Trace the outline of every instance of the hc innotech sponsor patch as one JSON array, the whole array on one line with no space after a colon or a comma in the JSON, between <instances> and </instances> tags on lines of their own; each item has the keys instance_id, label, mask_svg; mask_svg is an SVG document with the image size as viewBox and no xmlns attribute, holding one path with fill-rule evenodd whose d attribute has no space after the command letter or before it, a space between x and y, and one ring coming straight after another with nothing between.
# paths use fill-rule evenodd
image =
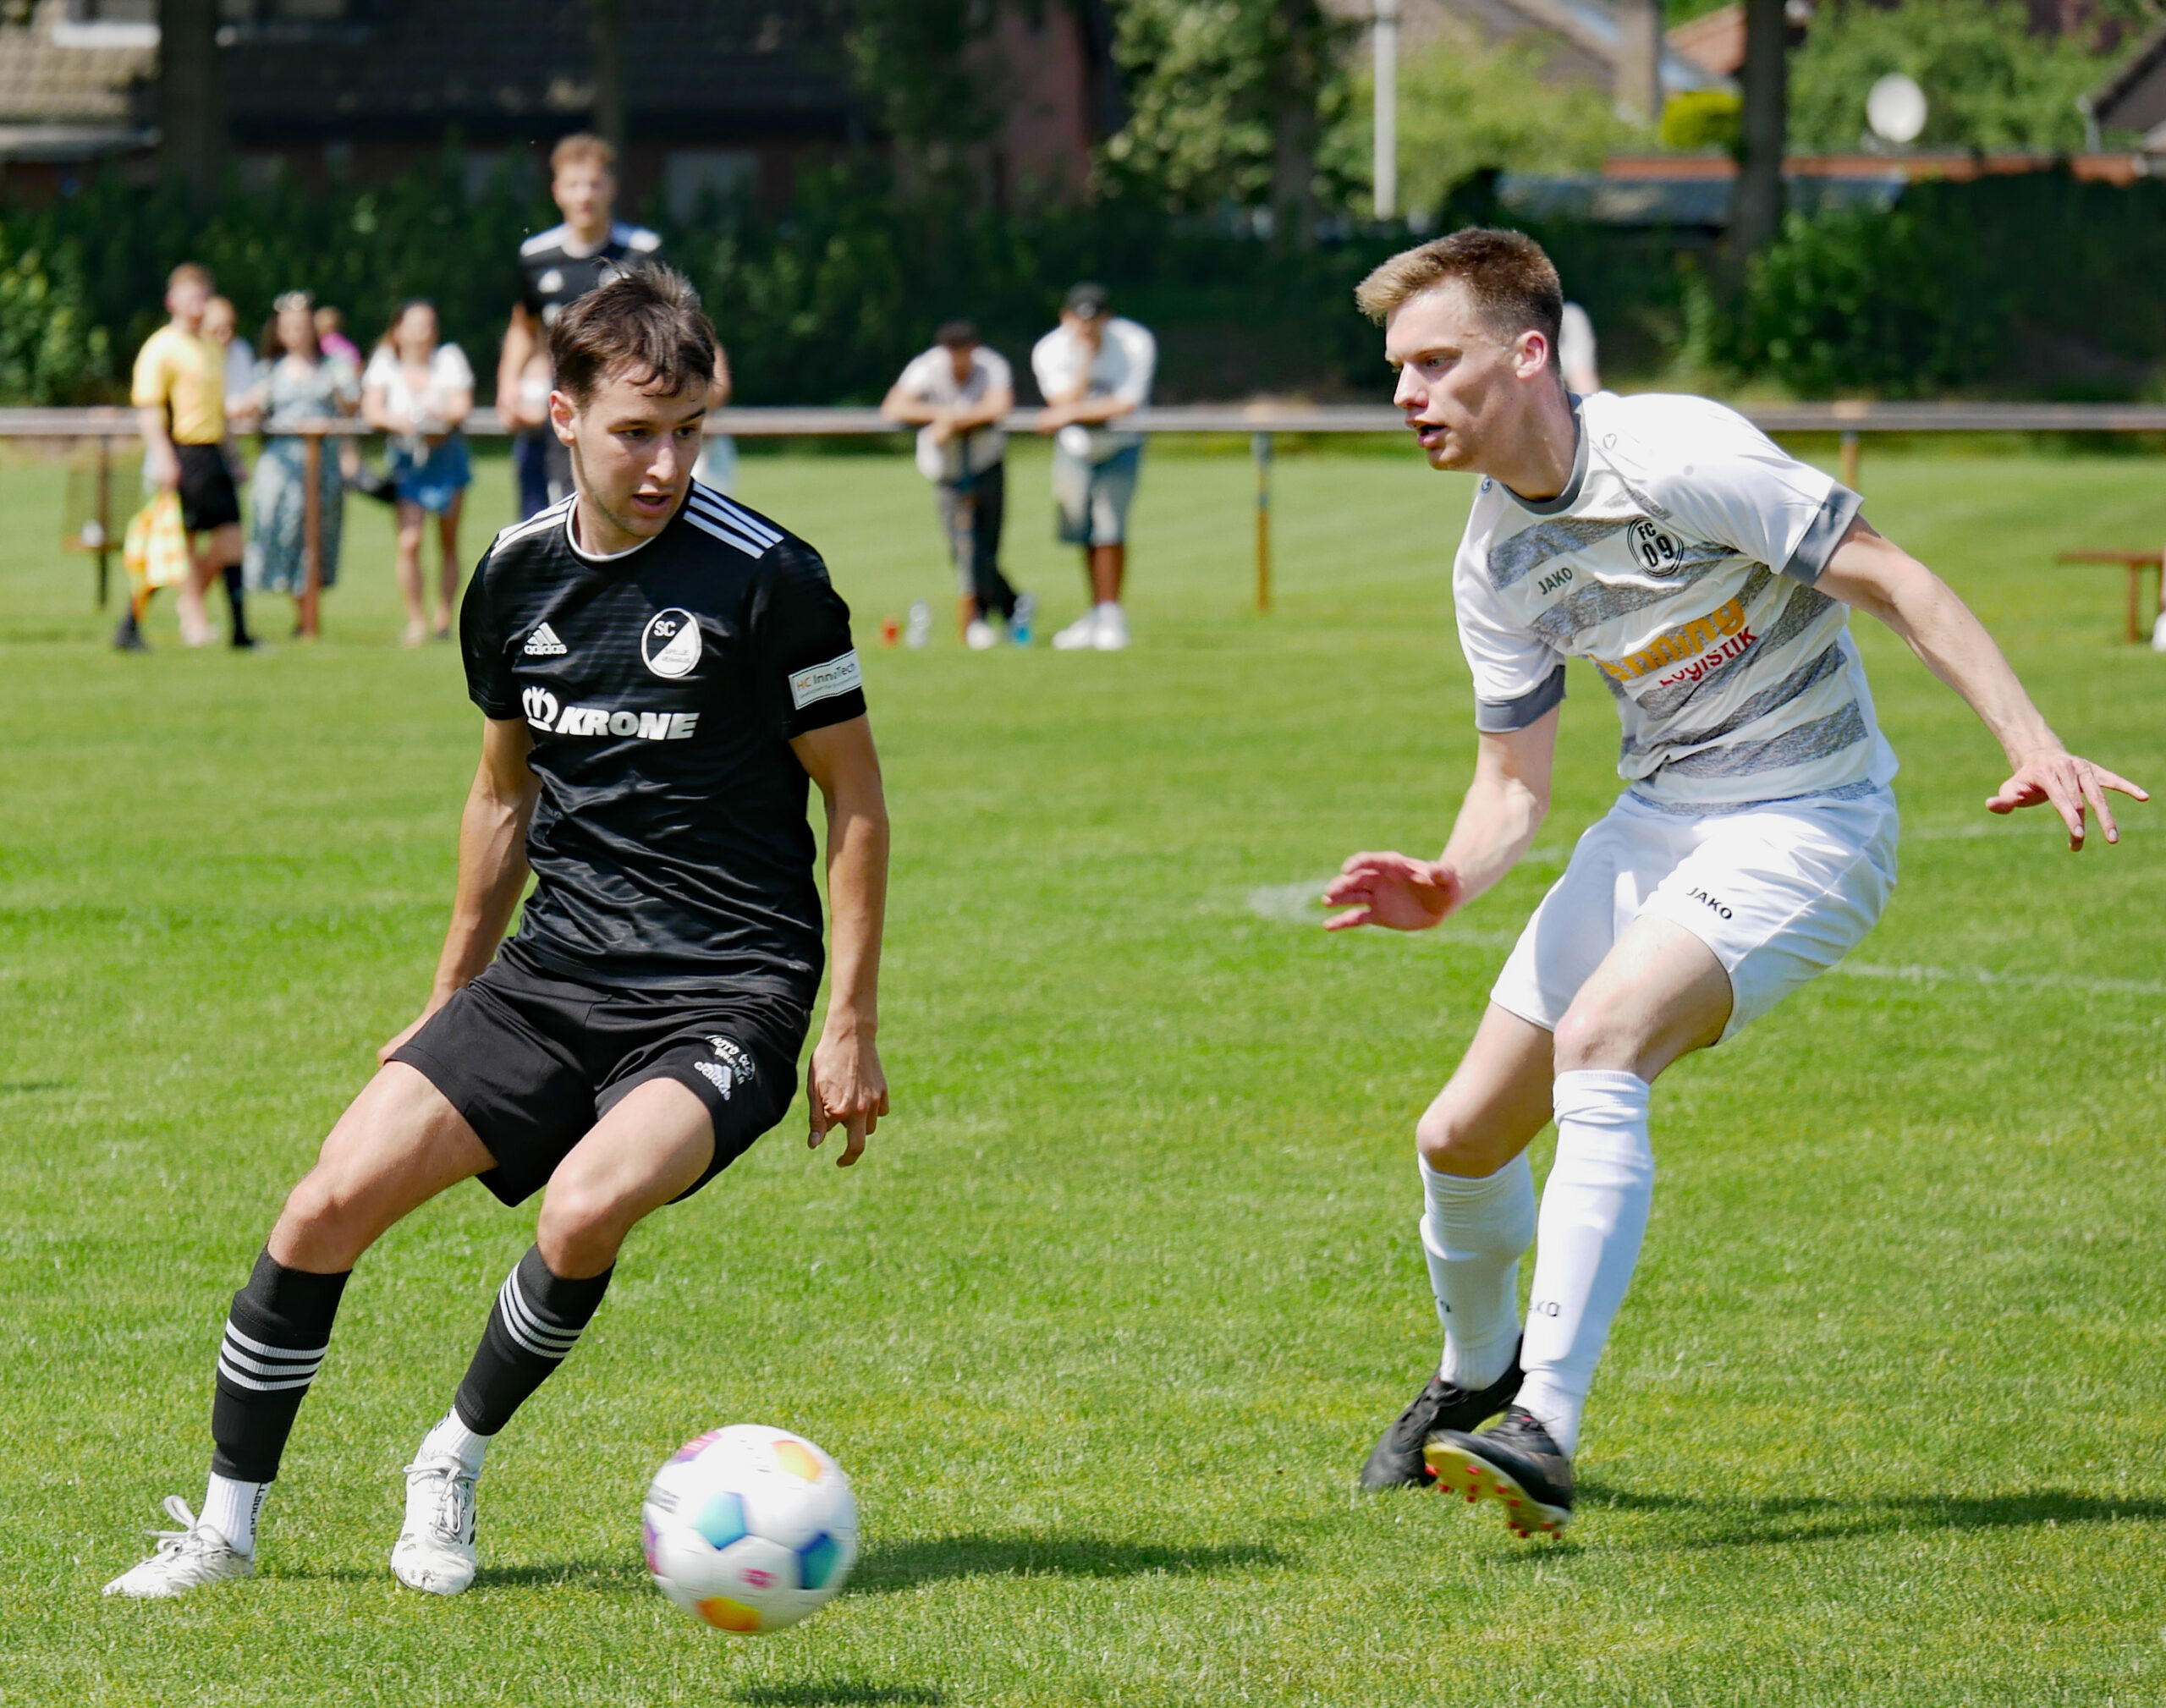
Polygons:
<instances>
[{"instance_id":1,"label":"hc innotech sponsor patch","mask_svg":"<svg viewBox=\"0 0 2166 1708\"><path fill-rule=\"evenodd\" d=\"M821 700L840 695L862 687L862 676L857 656L854 650L831 661L794 673L789 679L794 707L800 710Z\"/></svg>"},{"instance_id":2,"label":"hc innotech sponsor patch","mask_svg":"<svg viewBox=\"0 0 2166 1708\"><path fill-rule=\"evenodd\" d=\"M1647 646L1614 662L1597 658L1598 667L1614 681L1630 682L1657 671L1674 671L1663 681L1695 680L1745 653L1757 640L1746 627L1741 601L1734 598L1715 610L1657 638Z\"/></svg>"},{"instance_id":3,"label":"hc innotech sponsor patch","mask_svg":"<svg viewBox=\"0 0 2166 1708\"><path fill-rule=\"evenodd\" d=\"M527 722L535 728L564 736L633 738L656 741L689 739L695 733L698 712L654 712L592 706L562 706L551 691L536 685L523 689L522 702Z\"/></svg>"}]
</instances>

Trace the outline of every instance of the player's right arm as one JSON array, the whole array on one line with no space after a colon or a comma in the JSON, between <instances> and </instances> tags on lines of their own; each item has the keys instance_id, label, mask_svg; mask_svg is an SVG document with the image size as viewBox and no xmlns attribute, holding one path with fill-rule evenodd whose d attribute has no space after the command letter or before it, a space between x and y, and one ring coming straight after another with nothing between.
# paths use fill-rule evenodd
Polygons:
<instances>
[{"instance_id":1,"label":"player's right arm","mask_svg":"<svg viewBox=\"0 0 2166 1708\"><path fill-rule=\"evenodd\" d=\"M1362 852L1351 856L1323 894L1325 904L1347 909L1326 921L1327 930L1344 930L1370 924L1406 931L1432 928L1491 887L1511 870L1529 848L1548 811L1560 706L1553 705L1541 717L1519 729L1479 733L1476 772L1441 856L1432 862L1394 852Z\"/></svg>"},{"instance_id":2,"label":"player's right arm","mask_svg":"<svg viewBox=\"0 0 2166 1708\"><path fill-rule=\"evenodd\" d=\"M393 1053L492 960L523 891L528 873L525 849L527 828L538 796L539 781L527 764L533 739L524 721L489 719L485 723L481 756L462 814L459 838L457 878L452 916L428 1001L420 1016L378 1052L380 1063L388 1061Z\"/></svg>"}]
</instances>

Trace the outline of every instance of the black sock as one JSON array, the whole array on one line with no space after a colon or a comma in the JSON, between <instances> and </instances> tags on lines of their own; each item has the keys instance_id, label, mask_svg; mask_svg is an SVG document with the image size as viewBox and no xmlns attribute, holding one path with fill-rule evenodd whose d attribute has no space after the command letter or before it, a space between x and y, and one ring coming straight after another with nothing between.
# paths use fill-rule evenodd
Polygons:
<instances>
[{"instance_id":1,"label":"black sock","mask_svg":"<svg viewBox=\"0 0 2166 1708\"><path fill-rule=\"evenodd\" d=\"M454 1407L463 1425L478 1435L494 1436L569 1354L602 1299L613 1270L589 1279L568 1279L552 1274L536 1246L531 1247L501 1288L483 1336L457 1394Z\"/></svg>"},{"instance_id":2,"label":"black sock","mask_svg":"<svg viewBox=\"0 0 2166 1708\"><path fill-rule=\"evenodd\" d=\"M259 1255L247 1285L234 1296L217 1363L212 1414L213 1472L241 1481L267 1482L276 1478L280 1458L302 1400L322 1362L348 1274L320 1275L285 1268L266 1251Z\"/></svg>"},{"instance_id":3,"label":"black sock","mask_svg":"<svg viewBox=\"0 0 2166 1708\"><path fill-rule=\"evenodd\" d=\"M242 567L238 564L223 565L222 574L230 610L232 645L238 646L249 645L250 639L245 619L245 585Z\"/></svg>"}]
</instances>

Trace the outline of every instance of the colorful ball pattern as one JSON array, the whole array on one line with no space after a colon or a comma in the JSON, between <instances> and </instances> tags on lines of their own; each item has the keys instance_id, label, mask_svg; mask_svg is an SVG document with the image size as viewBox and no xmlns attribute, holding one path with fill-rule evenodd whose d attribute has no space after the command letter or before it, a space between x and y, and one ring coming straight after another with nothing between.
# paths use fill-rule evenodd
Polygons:
<instances>
[{"instance_id":1,"label":"colorful ball pattern","mask_svg":"<svg viewBox=\"0 0 2166 1708\"><path fill-rule=\"evenodd\" d=\"M849 1480L835 1461L810 1441L781 1429L739 1424L708 1432L685 1444L655 1475L641 1510L646 1562L656 1584L673 1602L717 1628L741 1635L772 1632L798 1623L831 1600L846 1579L857 1552L857 1517Z\"/></svg>"}]
</instances>

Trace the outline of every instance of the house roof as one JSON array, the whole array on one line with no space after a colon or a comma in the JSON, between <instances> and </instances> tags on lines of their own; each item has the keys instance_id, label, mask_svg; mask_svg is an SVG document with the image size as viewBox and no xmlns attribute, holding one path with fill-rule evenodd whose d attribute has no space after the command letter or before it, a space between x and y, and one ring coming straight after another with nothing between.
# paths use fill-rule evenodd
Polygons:
<instances>
[{"instance_id":1,"label":"house roof","mask_svg":"<svg viewBox=\"0 0 2166 1708\"><path fill-rule=\"evenodd\" d=\"M2147 142L2152 140L2151 134L2166 124L2166 25L2160 25L2147 36L2114 73L2087 96L2091 114L2101 129L2145 132Z\"/></svg>"},{"instance_id":2,"label":"house roof","mask_svg":"<svg viewBox=\"0 0 2166 1708\"><path fill-rule=\"evenodd\" d=\"M76 140L135 134L130 84L153 71L156 47L140 45L63 45L55 40L55 25L66 24L66 0L40 0L26 25L0 29L0 127L55 126Z\"/></svg>"}]
</instances>

